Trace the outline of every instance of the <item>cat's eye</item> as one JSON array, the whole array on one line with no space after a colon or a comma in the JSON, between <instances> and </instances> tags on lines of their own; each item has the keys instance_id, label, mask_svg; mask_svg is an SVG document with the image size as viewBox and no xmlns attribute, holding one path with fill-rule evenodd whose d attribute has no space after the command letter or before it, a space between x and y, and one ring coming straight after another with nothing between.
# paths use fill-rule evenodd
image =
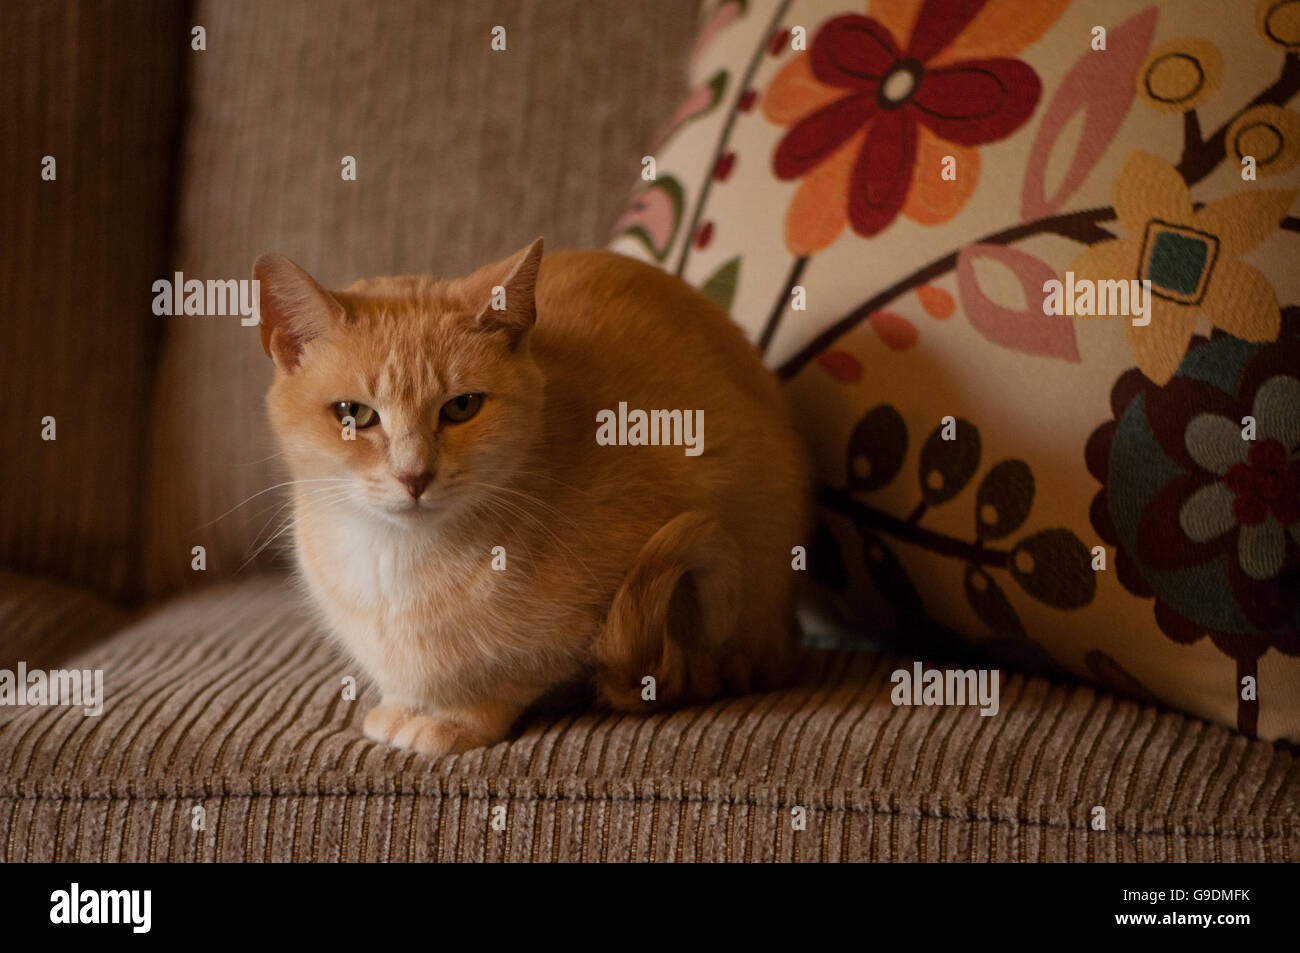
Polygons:
<instances>
[{"instance_id":1,"label":"cat's eye","mask_svg":"<svg viewBox=\"0 0 1300 953\"><path fill-rule=\"evenodd\" d=\"M484 395L480 393L461 394L448 401L441 409L441 416L449 422L458 423L466 421L476 415L483 403Z\"/></svg>"},{"instance_id":2,"label":"cat's eye","mask_svg":"<svg viewBox=\"0 0 1300 953\"><path fill-rule=\"evenodd\" d=\"M367 405L354 401L339 401L332 405L333 412L337 419L342 421L347 417L351 417L355 423L356 429L364 429L378 424L380 420L378 413L372 408Z\"/></svg>"}]
</instances>

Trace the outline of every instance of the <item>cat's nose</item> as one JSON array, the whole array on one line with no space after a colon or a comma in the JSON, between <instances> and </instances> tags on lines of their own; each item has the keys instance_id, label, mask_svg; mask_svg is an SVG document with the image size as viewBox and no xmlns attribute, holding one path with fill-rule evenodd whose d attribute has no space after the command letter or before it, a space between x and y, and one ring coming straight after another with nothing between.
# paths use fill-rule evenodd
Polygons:
<instances>
[{"instance_id":1,"label":"cat's nose","mask_svg":"<svg viewBox=\"0 0 1300 953\"><path fill-rule=\"evenodd\" d=\"M396 474L398 481L404 485L413 499L418 501L422 493L432 481L433 476L428 470L417 473Z\"/></svg>"}]
</instances>

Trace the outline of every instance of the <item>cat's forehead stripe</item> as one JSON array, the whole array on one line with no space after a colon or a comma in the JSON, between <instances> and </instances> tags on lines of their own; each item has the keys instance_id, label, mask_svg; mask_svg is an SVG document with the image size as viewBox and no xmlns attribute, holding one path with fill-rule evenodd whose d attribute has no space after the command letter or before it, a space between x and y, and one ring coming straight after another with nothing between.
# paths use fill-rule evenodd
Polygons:
<instances>
[{"instance_id":1,"label":"cat's forehead stripe","mask_svg":"<svg viewBox=\"0 0 1300 953\"><path fill-rule=\"evenodd\" d=\"M431 397L446 392L446 382L433 361L424 360L411 360L409 356L392 353L385 362L379 374L375 392L389 403L417 404Z\"/></svg>"}]
</instances>

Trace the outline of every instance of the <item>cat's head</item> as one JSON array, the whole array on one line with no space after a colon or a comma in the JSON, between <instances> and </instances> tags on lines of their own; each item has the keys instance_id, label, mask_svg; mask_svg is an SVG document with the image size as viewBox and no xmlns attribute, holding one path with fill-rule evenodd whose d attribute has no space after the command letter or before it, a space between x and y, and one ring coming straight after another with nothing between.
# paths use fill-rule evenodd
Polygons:
<instances>
[{"instance_id":1,"label":"cat's head","mask_svg":"<svg viewBox=\"0 0 1300 953\"><path fill-rule=\"evenodd\" d=\"M426 525L447 520L507 481L537 436L545 382L528 348L535 317L534 291L543 247L540 237L524 250L463 278L446 281L420 277L388 277L358 281L341 292L328 292L285 256L265 255L256 262L262 342L276 369L267 400L270 420L295 480L301 493L402 525Z\"/></svg>"}]
</instances>

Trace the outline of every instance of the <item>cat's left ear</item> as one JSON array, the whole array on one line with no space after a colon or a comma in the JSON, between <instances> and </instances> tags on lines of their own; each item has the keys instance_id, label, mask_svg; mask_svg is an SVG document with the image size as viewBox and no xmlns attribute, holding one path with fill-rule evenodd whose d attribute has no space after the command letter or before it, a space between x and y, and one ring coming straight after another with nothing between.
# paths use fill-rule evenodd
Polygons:
<instances>
[{"instance_id":1,"label":"cat's left ear","mask_svg":"<svg viewBox=\"0 0 1300 953\"><path fill-rule=\"evenodd\" d=\"M475 324L478 329L490 333L504 333L512 349L516 348L536 322L535 294L537 277L543 250L543 239L539 237L517 254L494 265L488 266L472 277L477 293L482 294L486 288L487 301L475 317Z\"/></svg>"},{"instance_id":2,"label":"cat's left ear","mask_svg":"<svg viewBox=\"0 0 1300 953\"><path fill-rule=\"evenodd\" d=\"M254 265L253 276L257 290L259 319L263 349L284 370L292 370L299 362L304 345L344 319L345 313L343 306L298 265L283 255L269 254L260 257Z\"/></svg>"}]
</instances>

